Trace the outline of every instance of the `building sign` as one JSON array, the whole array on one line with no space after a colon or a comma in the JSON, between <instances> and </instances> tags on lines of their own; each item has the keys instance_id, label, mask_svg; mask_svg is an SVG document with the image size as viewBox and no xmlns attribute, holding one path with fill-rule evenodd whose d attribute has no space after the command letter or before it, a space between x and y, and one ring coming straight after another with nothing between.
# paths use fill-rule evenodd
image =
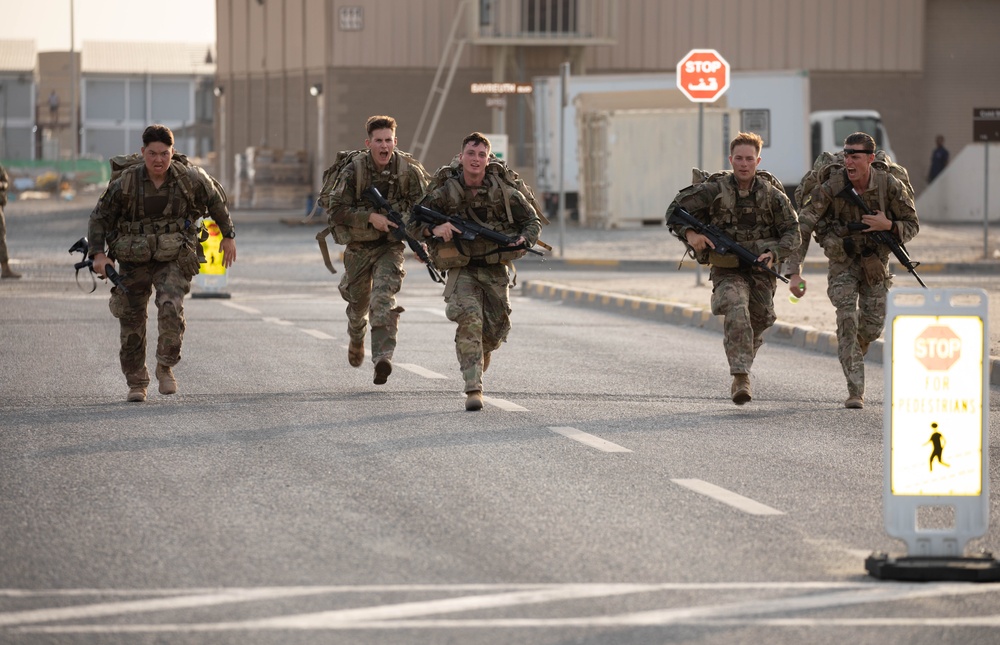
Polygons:
<instances>
[{"instance_id":1,"label":"building sign","mask_svg":"<svg viewBox=\"0 0 1000 645\"><path fill-rule=\"evenodd\" d=\"M973 118L973 127L974 131L973 136L974 141L1000 141L1000 108L975 108Z\"/></svg>"},{"instance_id":2,"label":"building sign","mask_svg":"<svg viewBox=\"0 0 1000 645\"><path fill-rule=\"evenodd\" d=\"M530 84L522 84L504 82L500 83L472 83L469 91L473 94L531 94L534 87Z\"/></svg>"}]
</instances>

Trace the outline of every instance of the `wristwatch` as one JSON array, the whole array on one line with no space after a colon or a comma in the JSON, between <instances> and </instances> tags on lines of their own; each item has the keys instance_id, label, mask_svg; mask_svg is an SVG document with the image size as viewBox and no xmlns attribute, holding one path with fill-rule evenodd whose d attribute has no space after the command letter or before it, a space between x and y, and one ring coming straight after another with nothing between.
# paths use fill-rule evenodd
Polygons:
<instances>
[{"instance_id":1,"label":"wristwatch","mask_svg":"<svg viewBox=\"0 0 1000 645\"><path fill-rule=\"evenodd\" d=\"M234 239L236 234L235 229L231 229L229 233L228 234L224 234L223 237L230 239Z\"/></svg>"}]
</instances>

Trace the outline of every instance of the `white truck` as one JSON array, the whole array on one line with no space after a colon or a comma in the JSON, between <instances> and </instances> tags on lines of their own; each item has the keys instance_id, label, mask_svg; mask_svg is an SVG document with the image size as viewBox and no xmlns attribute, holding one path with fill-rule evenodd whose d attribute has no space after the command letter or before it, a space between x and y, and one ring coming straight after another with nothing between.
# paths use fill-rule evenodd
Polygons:
<instances>
[{"instance_id":1,"label":"white truck","mask_svg":"<svg viewBox=\"0 0 1000 645\"><path fill-rule=\"evenodd\" d=\"M720 100L705 107L738 109L739 121L728 125L733 135L737 130L757 132L764 140L761 167L779 178L790 195L820 152L840 150L847 134L856 131L867 131L892 157L888 136L878 113L872 110L845 110L810 112L809 72L799 70L766 72L733 72L729 88ZM697 104L689 102L676 88L676 74L670 73L571 76L568 83L562 177L568 211L576 214L581 181L581 157L590 152L581 149L581 112L594 109L615 110L664 108L698 110ZM534 78L534 123L536 188L553 214L560 185L560 76L546 76ZM655 155L688 156L685 166L695 166L697 150L687 149L644 150L645 162L655 163ZM702 159L707 171L726 168L711 160ZM621 97L616 103L614 92Z\"/></svg>"}]
</instances>

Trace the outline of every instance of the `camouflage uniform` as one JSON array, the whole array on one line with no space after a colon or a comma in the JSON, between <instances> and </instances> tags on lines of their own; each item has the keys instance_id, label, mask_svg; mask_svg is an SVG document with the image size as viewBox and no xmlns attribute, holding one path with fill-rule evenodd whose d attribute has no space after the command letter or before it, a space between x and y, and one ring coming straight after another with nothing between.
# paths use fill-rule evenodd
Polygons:
<instances>
[{"instance_id":1,"label":"camouflage uniform","mask_svg":"<svg viewBox=\"0 0 1000 645\"><path fill-rule=\"evenodd\" d=\"M457 323L455 340L457 357L465 383L465 392L482 392L484 356L498 349L511 331L509 289L513 274L512 260L523 255L524 251L498 253L499 246L477 237L473 242L449 243L428 241L429 249L436 267L447 270L448 278L444 294L448 319ZM524 237L529 247L535 245L542 224L522 193L511 187L503 185L497 176L487 173L481 187L466 187L462 176L450 178L424 196L420 204L444 214L470 219L513 238ZM408 231L417 239L424 238L424 225L411 221ZM510 203L509 215L504 202L504 190Z\"/></svg>"},{"instance_id":2,"label":"camouflage uniform","mask_svg":"<svg viewBox=\"0 0 1000 645\"><path fill-rule=\"evenodd\" d=\"M838 171L811 192L800 214L801 247L788 258L787 269L788 274L799 274L810 243L810 235L814 233L829 260L827 293L837 312L838 355L846 378L850 397L863 397L865 378L863 357L870 343L880 337L884 326L887 294L892 282L888 267L889 248L876 244L864 233L848 231L847 224L862 221L862 210L848 199L836 197L840 192L851 185L845 171ZM871 166L868 187L860 197L872 211L881 210L894 222L894 234L904 245L918 233L919 225L912 196L903 183L885 171ZM864 257L876 257L881 270L868 279L862 264Z\"/></svg>"},{"instance_id":3,"label":"camouflage uniform","mask_svg":"<svg viewBox=\"0 0 1000 645\"><path fill-rule=\"evenodd\" d=\"M6 265L9 261L9 257L6 242L6 228L4 214L4 208L7 203L7 195L9 184L9 177L4 167L0 164L0 263Z\"/></svg>"},{"instance_id":4,"label":"camouflage uniform","mask_svg":"<svg viewBox=\"0 0 1000 645\"><path fill-rule=\"evenodd\" d=\"M339 286L340 293L347 303L348 333L353 344L363 344L369 321L372 329L371 348L373 363L392 358L396 344L399 314L404 310L395 304L404 276L404 244L390 238L388 233L376 230L368 221L369 214L376 211L375 206L357 195L373 185L398 212L407 213L423 194L427 180L421 165L413 160L406 162L405 179L399 176L400 154L395 150L385 170L377 172L370 152L364 151L363 161L366 171L359 180L357 166L353 162L346 166L322 204L329 212L329 221L339 241L347 239L344 255L345 271Z\"/></svg>"},{"instance_id":5,"label":"camouflage uniform","mask_svg":"<svg viewBox=\"0 0 1000 645\"><path fill-rule=\"evenodd\" d=\"M678 205L700 220L714 225L757 256L767 251L774 252L776 266L799 245L800 240L796 214L784 192L757 175L748 191L740 191L732 172L724 172L682 190L668 208L667 219ZM724 315L724 347L732 375L749 374L763 334L776 320L773 299L776 288L774 275L759 269L751 270L741 265L735 256L711 253L701 259L711 264L710 278L713 284L711 303L713 315ZM683 241L689 227L678 226L672 229ZM733 207L727 204L733 199Z\"/></svg>"},{"instance_id":6,"label":"camouflage uniform","mask_svg":"<svg viewBox=\"0 0 1000 645\"><path fill-rule=\"evenodd\" d=\"M185 323L182 300L190 290L191 279L199 272L197 230L194 223L201 216L213 217L224 237L234 235L234 228L223 196L203 170L172 161L164 181L158 189L149 178L144 164L133 165L109 184L89 218L90 257L105 251L105 243L109 244L108 256L118 262L120 275L129 293L125 294L116 287L112 289L109 306L112 313L120 321L121 337L120 363L130 388L146 388L150 382L146 364L146 337L148 301L155 287L159 332L156 355L157 363L170 368L179 363Z\"/></svg>"}]
</instances>

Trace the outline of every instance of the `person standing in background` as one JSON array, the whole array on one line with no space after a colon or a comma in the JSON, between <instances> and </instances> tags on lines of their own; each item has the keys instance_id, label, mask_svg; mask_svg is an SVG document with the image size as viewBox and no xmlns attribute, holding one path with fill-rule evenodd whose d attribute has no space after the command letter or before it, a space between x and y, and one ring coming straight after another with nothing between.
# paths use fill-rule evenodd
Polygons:
<instances>
[{"instance_id":1,"label":"person standing in background","mask_svg":"<svg viewBox=\"0 0 1000 645\"><path fill-rule=\"evenodd\" d=\"M944 146L944 135L937 135L936 140L936 146L932 153L930 169L927 182L931 183L945 168L949 161L950 153Z\"/></svg>"}]
</instances>

